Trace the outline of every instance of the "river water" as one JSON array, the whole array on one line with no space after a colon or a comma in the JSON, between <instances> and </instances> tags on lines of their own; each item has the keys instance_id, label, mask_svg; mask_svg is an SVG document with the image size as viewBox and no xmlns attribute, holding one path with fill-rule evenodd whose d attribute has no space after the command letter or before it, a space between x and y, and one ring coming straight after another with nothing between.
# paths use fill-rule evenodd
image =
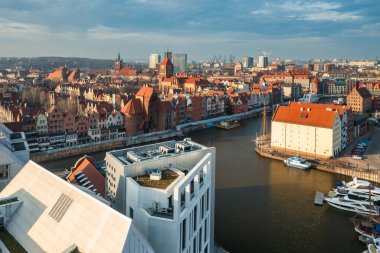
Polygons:
<instances>
[{"instance_id":1,"label":"river water","mask_svg":"<svg viewBox=\"0 0 380 253\"><path fill-rule=\"evenodd\" d=\"M257 133L261 132L261 120L256 118L241 122L241 127L228 131L212 128L192 133L188 137L199 143L216 147L216 181L215 240L231 252L356 252L361 252L366 248L358 240L353 228L353 224L348 220L353 214L330 207L325 202L322 207L313 205L314 196L316 191L321 191L326 193L336 185L337 180L350 180L350 178L315 170L305 171L285 167L282 162L260 157L254 151L255 144L253 140ZM62 170L62 168L70 168L79 157L45 163L41 164L51 170ZM97 159L103 159L106 153L97 153L91 155Z\"/></svg>"}]
</instances>

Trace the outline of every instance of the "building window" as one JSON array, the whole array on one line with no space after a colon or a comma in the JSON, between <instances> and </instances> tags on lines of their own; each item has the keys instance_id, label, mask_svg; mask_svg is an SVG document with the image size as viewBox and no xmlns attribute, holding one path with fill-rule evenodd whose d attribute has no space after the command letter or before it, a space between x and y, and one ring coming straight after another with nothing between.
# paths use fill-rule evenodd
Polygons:
<instances>
[{"instance_id":1,"label":"building window","mask_svg":"<svg viewBox=\"0 0 380 253\"><path fill-rule=\"evenodd\" d=\"M131 220L132 218L133 220L133 210L130 206L129 212Z\"/></svg>"},{"instance_id":2,"label":"building window","mask_svg":"<svg viewBox=\"0 0 380 253\"><path fill-rule=\"evenodd\" d=\"M8 179L9 177L9 169L10 165L8 164L3 164L5 165L0 165L0 180L4 179Z\"/></svg>"},{"instance_id":3,"label":"building window","mask_svg":"<svg viewBox=\"0 0 380 253\"><path fill-rule=\"evenodd\" d=\"M197 206L195 206L194 211L194 222L193 227L194 233L196 231L197 227Z\"/></svg>"},{"instance_id":4,"label":"building window","mask_svg":"<svg viewBox=\"0 0 380 253\"><path fill-rule=\"evenodd\" d=\"M186 219L184 219L182 223L182 250L184 250L186 246Z\"/></svg>"}]
</instances>

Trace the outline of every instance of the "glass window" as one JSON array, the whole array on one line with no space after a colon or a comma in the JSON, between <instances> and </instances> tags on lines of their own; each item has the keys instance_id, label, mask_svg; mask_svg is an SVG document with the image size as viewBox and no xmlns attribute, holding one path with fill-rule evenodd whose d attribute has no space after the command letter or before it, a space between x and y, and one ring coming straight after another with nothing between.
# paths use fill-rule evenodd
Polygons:
<instances>
[{"instance_id":1,"label":"glass window","mask_svg":"<svg viewBox=\"0 0 380 253\"><path fill-rule=\"evenodd\" d=\"M0 179L8 179L9 177L9 169L10 165L8 164L3 164L5 165L0 165Z\"/></svg>"}]
</instances>

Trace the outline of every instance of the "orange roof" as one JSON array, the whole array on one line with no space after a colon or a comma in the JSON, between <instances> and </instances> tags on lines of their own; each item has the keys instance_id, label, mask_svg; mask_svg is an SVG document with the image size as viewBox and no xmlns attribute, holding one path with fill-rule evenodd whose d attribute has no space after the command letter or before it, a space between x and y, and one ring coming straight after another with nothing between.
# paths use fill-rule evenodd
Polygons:
<instances>
[{"instance_id":1,"label":"orange roof","mask_svg":"<svg viewBox=\"0 0 380 253\"><path fill-rule=\"evenodd\" d=\"M135 75L137 74L137 70L136 69L132 69L130 66L126 66L124 67L117 72L117 74L122 75Z\"/></svg>"},{"instance_id":2,"label":"orange roof","mask_svg":"<svg viewBox=\"0 0 380 253\"><path fill-rule=\"evenodd\" d=\"M68 182L74 184L83 185L85 182L90 181L85 187L89 187L93 185L90 190L94 191L94 193L98 193L102 196L104 197L105 195L105 179L103 175L97 170L93 164L94 160L93 158L88 156L83 156L85 157L80 158L72 168L70 173L66 178ZM81 181L76 179L75 175L79 173L84 175L82 178L88 177L82 183ZM82 173L79 172L82 171ZM93 190L96 189L96 191Z\"/></svg>"},{"instance_id":3,"label":"orange roof","mask_svg":"<svg viewBox=\"0 0 380 253\"><path fill-rule=\"evenodd\" d=\"M140 96L141 97L151 97L154 92L154 89L152 87L144 86L137 92L136 97Z\"/></svg>"},{"instance_id":4,"label":"orange roof","mask_svg":"<svg viewBox=\"0 0 380 253\"><path fill-rule=\"evenodd\" d=\"M172 65L172 62L167 58L165 58L161 63L160 65L170 65L168 64Z\"/></svg>"},{"instance_id":5,"label":"orange roof","mask_svg":"<svg viewBox=\"0 0 380 253\"><path fill-rule=\"evenodd\" d=\"M130 99L126 105L120 111L126 115L132 115L136 114L141 113L143 112L141 102L139 99L136 98Z\"/></svg>"},{"instance_id":6,"label":"orange roof","mask_svg":"<svg viewBox=\"0 0 380 253\"><path fill-rule=\"evenodd\" d=\"M282 122L303 125L313 126L327 128L331 128L333 127L336 111L323 108L318 108L308 107L309 104L305 103L304 107L292 106L293 105L285 106L279 106L277 109L273 118L273 121L278 122Z\"/></svg>"},{"instance_id":7,"label":"orange roof","mask_svg":"<svg viewBox=\"0 0 380 253\"><path fill-rule=\"evenodd\" d=\"M52 72L51 72L48 74L47 79L63 79L65 76L66 68L64 67L60 67L58 68Z\"/></svg>"},{"instance_id":8,"label":"orange roof","mask_svg":"<svg viewBox=\"0 0 380 253\"><path fill-rule=\"evenodd\" d=\"M344 108L347 110L351 108L348 106L332 104L318 104L314 103L296 102L291 102L289 106L294 107L300 108L303 107L319 109L327 110L325 109L330 108L334 110L337 110L340 117L342 117L343 116Z\"/></svg>"}]
</instances>

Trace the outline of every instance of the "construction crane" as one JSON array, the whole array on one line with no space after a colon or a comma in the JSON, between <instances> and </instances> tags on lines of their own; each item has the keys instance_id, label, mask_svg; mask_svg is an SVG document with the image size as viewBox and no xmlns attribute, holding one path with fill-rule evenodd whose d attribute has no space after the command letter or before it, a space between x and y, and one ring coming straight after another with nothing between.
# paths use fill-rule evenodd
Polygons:
<instances>
[{"instance_id":1,"label":"construction crane","mask_svg":"<svg viewBox=\"0 0 380 253\"><path fill-rule=\"evenodd\" d=\"M229 57L229 60L231 64L234 62L235 58L236 57L231 54Z\"/></svg>"}]
</instances>

